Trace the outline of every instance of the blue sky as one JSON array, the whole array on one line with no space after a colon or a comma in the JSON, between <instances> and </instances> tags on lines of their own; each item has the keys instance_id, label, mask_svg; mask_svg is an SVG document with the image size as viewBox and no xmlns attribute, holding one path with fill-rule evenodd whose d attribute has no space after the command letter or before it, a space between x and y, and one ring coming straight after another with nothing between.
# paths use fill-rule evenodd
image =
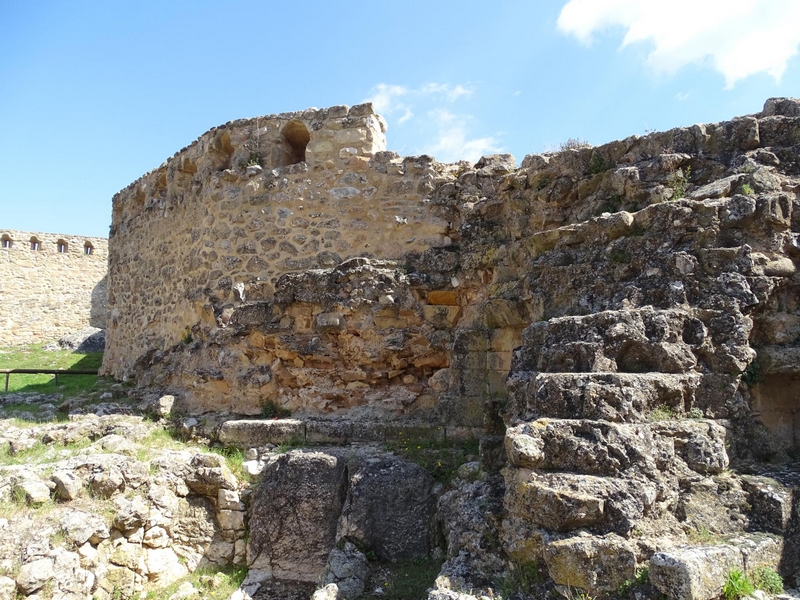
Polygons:
<instances>
[{"instance_id":1,"label":"blue sky","mask_svg":"<svg viewBox=\"0 0 800 600\"><path fill-rule=\"evenodd\" d=\"M0 7L0 219L1 228L106 236L109 230L112 195L215 125L238 118L372 100L389 122L388 147L404 155L428 153L441 160L476 159L483 153L511 152L519 163L525 155L552 149L571 137L599 144L631 135L701 122L712 122L759 111L768 96L800 96L800 60L796 54L800 40L800 2L793 0L539 0L370 2L357 0L279 1L138 0L134 2L1 0Z\"/></svg>"}]
</instances>

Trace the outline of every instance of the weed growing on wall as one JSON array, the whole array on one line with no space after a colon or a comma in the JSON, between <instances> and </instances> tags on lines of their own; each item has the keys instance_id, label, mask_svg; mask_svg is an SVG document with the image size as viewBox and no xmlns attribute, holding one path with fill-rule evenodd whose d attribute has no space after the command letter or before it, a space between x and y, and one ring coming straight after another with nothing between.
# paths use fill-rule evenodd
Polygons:
<instances>
[{"instance_id":1,"label":"weed growing on wall","mask_svg":"<svg viewBox=\"0 0 800 600\"><path fill-rule=\"evenodd\" d=\"M412 435L406 435L401 431L398 435L398 439L386 445L386 449L393 452L405 459L418 464L430 472L437 481L445 484L450 482L461 465L478 456L479 451L477 439L450 441L417 438Z\"/></svg>"},{"instance_id":2,"label":"weed growing on wall","mask_svg":"<svg viewBox=\"0 0 800 600\"><path fill-rule=\"evenodd\" d=\"M726 600L737 600L740 598L751 595L756 590L752 583L742 571L735 569L727 573L725 584L723 590L723 595Z\"/></svg>"},{"instance_id":3,"label":"weed growing on wall","mask_svg":"<svg viewBox=\"0 0 800 600\"><path fill-rule=\"evenodd\" d=\"M689 182L691 175L691 167L686 167L686 170L679 169L666 178L667 185L673 192L672 199L674 200L685 197L686 192L689 186Z\"/></svg>"}]
</instances>

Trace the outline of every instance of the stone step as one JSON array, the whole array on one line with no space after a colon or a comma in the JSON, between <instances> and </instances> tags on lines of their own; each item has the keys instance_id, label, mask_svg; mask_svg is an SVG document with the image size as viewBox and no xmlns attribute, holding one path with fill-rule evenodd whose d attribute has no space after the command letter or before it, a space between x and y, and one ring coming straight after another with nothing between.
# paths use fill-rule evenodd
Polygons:
<instances>
[{"instance_id":1,"label":"stone step","mask_svg":"<svg viewBox=\"0 0 800 600\"><path fill-rule=\"evenodd\" d=\"M482 434L482 429L450 426L446 427L414 422L372 422L345 420L291 419L238 419L224 422L219 429L216 438L222 444L246 449L263 447L267 444L279 445L284 444L301 446L308 445L346 445L351 443L368 442L380 443L404 441L442 443L449 441L462 441L479 438Z\"/></svg>"},{"instance_id":2,"label":"stone step","mask_svg":"<svg viewBox=\"0 0 800 600\"><path fill-rule=\"evenodd\" d=\"M612 532L627 536L641 519L653 511L660 489L656 483L645 478L610 477L562 472L540 472L536 470L510 467L504 470L505 486L504 506L510 522L517 522L523 529L542 528L552 532L566 532L582 529L601 534Z\"/></svg>"},{"instance_id":3,"label":"stone step","mask_svg":"<svg viewBox=\"0 0 800 600\"><path fill-rule=\"evenodd\" d=\"M672 600L710 600L721 595L729 573L735 569L751 576L758 568L767 567L777 570L780 562L783 549L783 540L779 537L766 534L745 534L728 540L720 544L708 546L686 546L667 551L654 553L649 562L649 577L652 584L662 593Z\"/></svg>"},{"instance_id":4,"label":"stone step","mask_svg":"<svg viewBox=\"0 0 800 600\"><path fill-rule=\"evenodd\" d=\"M741 373L756 355L747 343L752 322L740 313L718 310L693 311L675 308L665 310L646 307L637 309L604 311L583 316L565 316L534 323L523 331L521 347L515 351L511 370L550 372L617 372L640 373L648 372L683 373L701 365L714 371Z\"/></svg>"},{"instance_id":5,"label":"stone step","mask_svg":"<svg viewBox=\"0 0 800 600\"><path fill-rule=\"evenodd\" d=\"M724 426L713 420L688 419L631 425L581 419L540 419L534 422L524 423L507 429L505 439L506 453L512 466L521 469L534 469L540 472L567 472L580 475L643 477L656 481L662 479L665 472L691 478L697 473L704 475L720 473L728 467L729 461L725 446L728 433Z\"/></svg>"},{"instance_id":6,"label":"stone step","mask_svg":"<svg viewBox=\"0 0 800 600\"><path fill-rule=\"evenodd\" d=\"M505 384L510 398L503 414L508 425L543 417L598 419L616 422L640 422L649 420L656 411L663 416L671 414L678 416L690 413L711 418L727 418L742 411L747 406L738 391L738 377L733 375L690 373L677 374L649 373L638 374L609 372L579 373L546 373L526 371L516 371L511 374Z\"/></svg>"}]
</instances>

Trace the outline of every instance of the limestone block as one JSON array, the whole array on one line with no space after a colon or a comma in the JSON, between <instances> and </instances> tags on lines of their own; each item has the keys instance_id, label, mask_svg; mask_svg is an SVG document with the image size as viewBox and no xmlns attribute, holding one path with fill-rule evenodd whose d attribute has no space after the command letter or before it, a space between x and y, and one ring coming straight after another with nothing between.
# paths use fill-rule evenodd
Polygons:
<instances>
[{"instance_id":1,"label":"limestone block","mask_svg":"<svg viewBox=\"0 0 800 600\"><path fill-rule=\"evenodd\" d=\"M250 570L263 570L272 577L315 582L326 565L328 556L336 541L336 525L344 500L340 492L345 472L345 451L333 451L325 452L292 451L282 455L265 469L261 483L252 498L249 518L250 534L247 553Z\"/></svg>"},{"instance_id":2,"label":"limestone block","mask_svg":"<svg viewBox=\"0 0 800 600\"><path fill-rule=\"evenodd\" d=\"M50 580L54 577L54 566L52 558L43 558L23 564L16 577L16 585L22 593L28 595L33 593L40 589Z\"/></svg>"},{"instance_id":3,"label":"limestone block","mask_svg":"<svg viewBox=\"0 0 800 600\"><path fill-rule=\"evenodd\" d=\"M70 540L77 546L82 546L87 542L96 544L103 540L108 538L110 534L104 520L100 515L87 513L82 511L70 511L62 516L59 522L60 526Z\"/></svg>"},{"instance_id":4,"label":"limestone block","mask_svg":"<svg viewBox=\"0 0 800 600\"><path fill-rule=\"evenodd\" d=\"M26 502L33 505L44 503L50 499L50 489L38 476L35 478L26 479L17 483L16 486L21 490L24 495Z\"/></svg>"},{"instance_id":5,"label":"limestone block","mask_svg":"<svg viewBox=\"0 0 800 600\"><path fill-rule=\"evenodd\" d=\"M484 313L487 327L492 328L499 328L524 325L528 324L531 320L527 313L527 311L522 303L499 298L488 301L484 308Z\"/></svg>"},{"instance_id":6,"label":"limestone block","mask_svg":"<svg viewBox=\"0 0 800 600\"><path fill-rule=\"evenodd\" d=\"M673 600L708 600L719 597L722 591L727 573L734 569L743 571L744 567L742 555L738 549L729 545L680 548L654 554L649 562L649 578L656 588Z\"/></svg>"},{"instance_id":7,"label":"limestone block","mask_svg":"<svg viewBox=\"0 0 800 600\"><path fill-rule=\"evenodd\" d=\"M312 597L312 600L337 600L339 591L339 589L336 583L330 583L315 591Z\"/></svg>"},{"instance_id":8,"label":"limestone block","mask_svg":"<svg viewBox=\"0 0 800 600\"><path fill-rule=\"evenodd\" d=\"M627 534L656 500L656 485L650 482L611 477L601 477L568 473L538 473L534 471L509 467L503 471L506 482L504 505L510 514L529 519L532 524L556 531L568 531L582 527L590 527Z\"/></svg>"},{"instance_id":9,"label":"limestone block","mask_svg":"<svg viewBox=\"0 0 800 600\"><path fill-rule=\"evenodd\" d=\"M239 510L219 510L217 516L220 527L224 530L232 530L239 531L244 529L244 512Z\"/></svg>"},{"instance_id":10,"label":"limestone block","mask_svg":"<svg viewBox=\"0 0 800 600\"><path fill-rule=\"evenodd\" d=\"M189 488L197 494L210 497L216 500L219 489L235 490L239 484L222 457L202 454L196 454L190 460L190 469L184 480Z\"/></svg>"},{"instance_id":11,"label":"limestone block","mask_svg":"<svg viewBox=\"0 0 800 600\"><path fill-rule=\"evenodd\" d=\"M511 367L512 357L512 352L489 352L486 356L486 365L488 369L502 371L507 373Z\"/></svg>"},{"instance_id":12,"label":"limestone block","mask_svg":"<svg viewBox=\"0 0 800 600\"><path fill-rule=\"evenodd\" d=\"M170 541L169 535L163 527L159 526L149 528L145 532L142 541L143 545L153 548L163 548L169 545Z\"/></svg>"},{"instance_id":13,"label":"limestone block","mask_svg":"<svg viewBox=\"0 0 800 600\"><path fill-rule=\"evenodd\" d=\"M130 543L126 541L118 543L109 557L109 561L114 564L120 566L125 567L133 571L142 571L141 563L142 557L142 547L138 544Z\"/></svg>"},{"instance_id":14,"label":"limestone block","mask_svg":"<svg viewBox=\"0 0 800 600\"><path fill-rule=\"evenodd\" d=\"M144 551L144 561L146 565L146 570L149 580L157 583L161 586L165 586L186 576L189 572L187 566L180 561L178 556L172 548L149 548Z\"/></svg>"},{"instance_id":15,"label":"limestone block","mask_svg":"<svg viewBox=\"0 0 800 600\"><path fill-rule=\"evenodd\" d=\"M549 575L558 584L582 589L592 593L616 591L620 584L627 580L635 579L636 559L634 548L625 539L613 534L601 537L585 535L548 542L543 549Z\"/></svg>"},{"instance_id":16,"label":"limestone block","mask_svg":"<svg viewBox=\"0 0 800 600\"><path fill-rule=\"evenodd\" d=\"M83 482L81 478L72 471L56 471L51 476L51 481L56 484L55 492L61 500L69 501L75 499L80 493L83 487Z\"/></svg>"},{"instance_id":17,"label":"limestone block","mask_svg":"<svg viewBox=\"0 0 800 600\"><path fill-rule=\"evenodd\" d=\"M305 423L306 444L347 444L354 436L354 432L356 428L360 428L363 424L350 421L332 421L310 420Z\"/></svg>"},{"instance_id":18,"label":"limestone block","mask_svg":"<svg viewBox=\"0 0 800 600\"><path fill-rule=\"evenodd\" d=\"M15 581L9 577L4 576L0 576L0 600L15 600L16 596L16 590L17 586Z\"/></svg>"},{"instance_id":19,"label":"limestone block","mask_svg":"<svg viewBox=\"0 0 800 600\"><path fill-rule=\"evenodd\" d=\"M434 290L427 293L427 302L432 305L450 305L454 306L458 304L458 290Z\"/></svg>"},{"instance_id":20,"label":"limestone block","mask_svg":"<svg viewBox=\"0 0 800 600\"><path fill-rule=\"evenodd\" d=\"M434 499L430 492L433 482L431 475L420 466L393 456L356 458L348 462L350 482L348 493L337 528L337 538L349 540L362 547L372 549L381 560L394 561L428 556L430 549L430 537L434 514Z\"/></svg>"},{"instance_id":21,"label":"limestone block","mask_svg":"<svg viewBox=\"0 0 800 600\"><path fill-rule=\"evenodd\" d=\"M461 308L457 306L439 305L425 305L423 308L423 315L425 320L429 322L435 327L443 329L452 329L456 324L461 313Z\"/></svg>"},{"instance_id":22,"label":"limestone block","mask_svg":"<svg viewBox=\"0 0 800 600\"><path fill-rule=\"evenodd\" d=\"M243 448L259 447L269 443L278 444L305 439L305 422L295 419L278 419L276 420L237 420L225 421L219 431L219 439L223 444L232 445Z\"/></svg>"},{"instance_id":23,"label":"limestone block","mask_svg":"<svg viewBox=\"0 0 800 600\"><path fill-rule=\"evenodd\" d=\"M244 510L244 504L240 501L240 497L238 492L234 490L220 489L218 493L217 506L219 510Z\"/></svg>"}]
</instances>

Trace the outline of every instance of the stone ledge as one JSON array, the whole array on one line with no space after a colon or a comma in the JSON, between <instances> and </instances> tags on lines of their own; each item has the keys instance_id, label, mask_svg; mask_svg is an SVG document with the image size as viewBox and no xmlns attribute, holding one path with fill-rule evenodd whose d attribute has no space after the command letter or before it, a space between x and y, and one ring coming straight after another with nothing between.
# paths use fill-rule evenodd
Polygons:
<instances>
[{"instance_id":1,"label":"stone ledge","mask_svg":"<svg viewBox=\"0 0 800 600\"><path fill-rule=\"evenodd\" d=\"M442 443L448 440L456 440L461 441L482 436L482 430L477 428L457 427L448 427L409 422L369 422L342 420L334 421L321 420L281 419L260 420L255 419L228 420L220 427L217 437L222 444L245 448L258 447L268 443L277 444L289 443L303 445L344 445L354 442L384 442L402 440L427 441Z\"/></svg>"},{"instance_id":2,"label":"stone ledge","mask_svg":"<svg viewBox=\"0 0 800 600\"><path fill-rule=\"evenodd\" d=\"M654 554L650 561L649 570L650 580L660 592L675 600L710 600L721 595L728 572L735 569L747 573L761 567L776 568L780 560L783 544L782 539L766 534L739 536L717 546L685 547Z\"/></svg>"}]
</instances>

